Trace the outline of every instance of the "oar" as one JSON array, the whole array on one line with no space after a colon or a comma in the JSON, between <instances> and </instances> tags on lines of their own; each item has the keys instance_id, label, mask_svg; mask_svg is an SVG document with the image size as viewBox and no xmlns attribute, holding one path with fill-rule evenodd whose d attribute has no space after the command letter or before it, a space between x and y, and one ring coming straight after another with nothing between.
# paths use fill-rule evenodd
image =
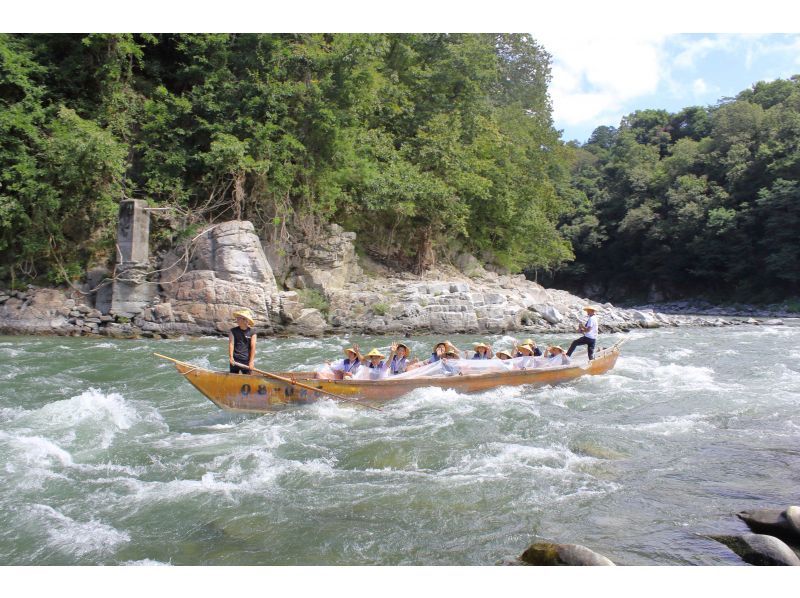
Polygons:
<instances>
[{"instance_id":1,"label":"oar","mask_svg":"<svg viewBox=\"0 0 800 598\"><path fill-rule=\"evenodd\" d=\"M362 403L356 400L347 398L340 395L304 384L275 374L250 367L240 363L234 362L234 365L244 369L252 371L266 377L272 378L277 380L297 386L301 388L328 395L342 401L355 403L356 404L380 411L383 410L365 403Z\"/></svg>"}]
</instances>

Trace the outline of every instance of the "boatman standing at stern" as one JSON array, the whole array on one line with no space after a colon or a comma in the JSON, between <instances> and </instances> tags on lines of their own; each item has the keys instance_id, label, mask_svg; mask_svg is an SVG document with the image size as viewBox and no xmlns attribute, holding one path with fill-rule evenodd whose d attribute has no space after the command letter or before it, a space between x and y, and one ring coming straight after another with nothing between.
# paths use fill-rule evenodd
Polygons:
<instances>
[{"instance_id":1,"label":"boatman standing at stern","mask_svg":"<svg viewBox=\"0 0 800 598\"><path fill-rule=\"evenodd\" d=\"M239 373L250 374L254 364L256 349L256 334L253 328L255 323L252 312L248 309L243 309L233 313L238 325L229 331L229 351L230 373ZM235 365L235 363L243 364L247 364L249 369Z\"/></svg>"},{"instance_id":2,"label":"boatman standing at stern","mask_svg":"<svg viewBox=\"0 0 800 598\"><path fill-rule=\"evenodd\" d=\"M579 323L579 331L583 333L583 336L573 341L566 354L570 358L576 347L582 345L587 345L588 359L592 360L594 356L594 352L598 331L598 323L595 314L599 309L594 306L586 306L582 309L587 312L588 317L585 323Z\"/></svg>"}]
</instances>

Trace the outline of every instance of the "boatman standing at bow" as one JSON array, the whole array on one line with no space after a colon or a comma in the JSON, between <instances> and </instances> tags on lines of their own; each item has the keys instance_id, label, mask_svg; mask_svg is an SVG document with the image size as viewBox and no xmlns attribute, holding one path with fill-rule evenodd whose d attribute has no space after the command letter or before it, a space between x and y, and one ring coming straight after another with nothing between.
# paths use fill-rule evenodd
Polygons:
<instances>
[{"instance_id":1,"label":"boatman standing at bow","mask_svg":"<svg viewBox=\"0 0 800 598\"><path fill-rule=\"evenodd\" d=\"M256 349L256 334L253 328L255 323L252 312L248 309L243 309L233 313L238 325L229 331L229 351L230 373L239 373L250 374L254 364ZM234 363L247 364L248 368L238 366Z\"/></svg>"},{"instance_id":2,"label":"boatman standing at bow","mask_svg":"<svg viewBox=\"0 0 800 598\"><path fill-rule=\"evenodd\" d=\"M598 331L598 323L595 315L598 310L596 306L587 306L582 309L587 312L588 317L585 323L579 323L579 331L583 333L583 336L573 341L566 354L570 358L576 347L582 345L587 345L588 359L592 360L594 356L594 352Z\"/></svg>"}]
</instances>

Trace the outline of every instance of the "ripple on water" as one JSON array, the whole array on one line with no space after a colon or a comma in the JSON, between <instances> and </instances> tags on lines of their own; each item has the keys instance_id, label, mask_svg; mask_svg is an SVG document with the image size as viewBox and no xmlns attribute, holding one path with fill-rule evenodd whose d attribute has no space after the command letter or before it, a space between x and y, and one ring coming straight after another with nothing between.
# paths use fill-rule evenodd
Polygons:
<instances>
[{"instance_id":1,"label":"ripple on water","mask_svg":"<svg viewBox=\"0 0 800 598\"><path fill-rule=\"evenodd\" d=\"M29 524L43 529L47 536L47 544L58 551L80 557L91 555L100 557L112 554L122 545L131 541L128 532L118 530L110 525L91 519L87 521L78 521L45 504L33 504L28 507Z\"/></svg>"}]
</instances>

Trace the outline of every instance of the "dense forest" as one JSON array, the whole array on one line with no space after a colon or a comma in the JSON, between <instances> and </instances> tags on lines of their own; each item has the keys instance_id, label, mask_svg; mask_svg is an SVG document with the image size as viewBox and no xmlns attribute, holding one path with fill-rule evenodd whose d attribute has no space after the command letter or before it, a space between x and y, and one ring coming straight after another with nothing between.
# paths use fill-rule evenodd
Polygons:
<instances>
[{"instance_id":1,"label":"dense forest","mask_svg":"<svg viewBox=\"0 0 800 598\"><path fill-rule=\"evenodd\" d=\"M509 271L524 271L547 282L614 300L658 294L666 298L694 295L762 301L797 296L800 288L800 78L758 84L711 107L689 107L676 114L644 109L625 117L618 127L599 127L585 144L565 144L554 127L548 91L551 57L530 35L517 34L0 34L0 281L11 284L78 280L89 266L113 263L117 208L123 197L146 199L155 208L152 241L165 247L209 222L237 218L250 219L266 242L335 222L358 233L358 249L397 268L419 271L464 252Z\"/></svg>"},{"instance_id":2,"label":"dense forest","mask_svg":"<svg viewBox=\"0 0 800 598\"><path fill-rule=\"evenodd\" d=\"M582 199L560 228L575 248L576 261L554 275L556 280L567 286L592 286L597 294L614 299L645 297L670 298L703 295L710 299L766 302L797 296L800 289L800 77L761 83L711 107L688 107L674 114L661 110L640 110L624 118L618 128L598 127L585 145L577 147L571 183Z\"/></svg>"},{"instance_id":3,"label":"dense forest","mask_svg":"<svg viewBox=\"0 0 800 598\"><path fill-rule=\"evenodd\" d=\"M573 257L569 244L556 229L565 202L556 189L569 183L563 145L553 127L547 89L551 57L527 35L368 34L38 35L0 36L0 260L4 279L48 275L52 281L78 276L89 261L113 258L116 209L121 197L143 198L172 215L155 234L168 240L207 221L240 218L251 220L266 240L330 220L358 233L360 247L397 267L424 270L443 254L461 249L518 272L523 267L555 268Z\"/></svg>"}]
</instances>

